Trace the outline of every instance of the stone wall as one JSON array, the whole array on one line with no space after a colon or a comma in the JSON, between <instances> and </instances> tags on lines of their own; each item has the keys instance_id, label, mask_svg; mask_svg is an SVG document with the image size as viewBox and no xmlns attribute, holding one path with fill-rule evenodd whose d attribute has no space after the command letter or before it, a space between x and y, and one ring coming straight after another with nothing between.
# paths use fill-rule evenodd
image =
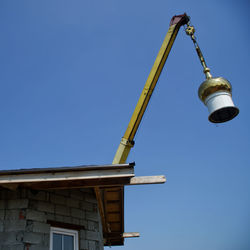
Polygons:
<instances>
[{"instance_id":1,"label":"stone wall","mask_svg":"<svg viewBox=\"0 0 250 250\"><path fill-rule=\"evenodd\" d=\"M67 190L45 191L36 191L25 188L12 191L6 189L0 188L0 250L49 250L50 227L52 226L76 228L79 232L79 250L95 250L103 249L103 243L101 223L96 200L95 195L92 189L77 189Z\"/></svg>"}]
</instances>

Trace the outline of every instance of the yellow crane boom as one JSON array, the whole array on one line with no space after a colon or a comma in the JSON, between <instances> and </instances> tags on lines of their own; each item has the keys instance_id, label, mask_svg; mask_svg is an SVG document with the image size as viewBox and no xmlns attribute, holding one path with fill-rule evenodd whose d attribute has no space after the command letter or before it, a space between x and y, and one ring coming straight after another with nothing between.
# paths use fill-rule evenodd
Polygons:
<instances>
[{"instance_id":1,"label":"yellow crane boom","mask_svg":"<svg viewBox=\"0 0 250 250\"><path fill-rule=\"evenodd\" d=\"M158 54L147 80L137 104L126 131L122 138L114 158L113 160L113 164L120 164L125 163L130 151L134 144L134 138L150 99L157 82L176 37L181 26L188 23L189 17L185 14L182 15L174 16L171 20L169 29ZM124 245L124 239L124 187L111 187L109 188L104 188L102 193L97 187L95 190L100 210L104 232L105 245Z\"/></svg>"},{"instance_id":2,"label":"yellow crane boom","mask_svg":"<svg viewBox=\"0 0 250 250\"><path fill-rule=\"evenodd\" d=\"M131 148L134 144L134 138L143 116L159 77L161 73L167 58L169 54L176 37L181 26L188 23L189 17L185 14L181 15L175 16L171 20L169 29L161 47L147 80L137 104L126 131L122 139L118 148L115 156L113 160L113 164L125 163L128 156Z\"/></svg>"}]
</instances>

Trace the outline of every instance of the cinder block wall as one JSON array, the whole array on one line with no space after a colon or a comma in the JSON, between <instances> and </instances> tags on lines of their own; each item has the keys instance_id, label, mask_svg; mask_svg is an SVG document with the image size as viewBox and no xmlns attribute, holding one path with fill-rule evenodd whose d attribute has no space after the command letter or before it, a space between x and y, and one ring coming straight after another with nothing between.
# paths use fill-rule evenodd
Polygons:
<instances>
[{"instance_id":1,"label":"cinder block wall","mask_svg":"<svg viewBox=\"0 0 250 250\"><path fill-rule=\"evenodd\" d=\"M12 191L6 189L0 188L0 250L49 250L50 234L50 227L58 225L70 226L78 228L79 234L79 250L95 250L103 249L103 243L101 223L94 191L91 189L81 189L46 191L36 191L25 188L19 189Z\"/></svg>"}]
</instances>

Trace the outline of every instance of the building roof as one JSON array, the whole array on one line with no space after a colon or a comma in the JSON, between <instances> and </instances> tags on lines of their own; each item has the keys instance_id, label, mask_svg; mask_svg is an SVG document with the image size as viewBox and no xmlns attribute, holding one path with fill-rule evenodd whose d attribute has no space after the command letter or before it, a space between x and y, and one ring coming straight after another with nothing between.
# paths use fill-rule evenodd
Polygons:
<instances>
[{"instance_id":1,"label":"building roof","mask_svg":"<svg viewBox=\"0 0 250 250\"><path fill-rule=\"evenodd\" d=\"M135 163L130 163L128 164L102 165L88 165L65 167L43 168L24 169L6 170L0 170L0 185L13 189L17 188L18 186L27 187L38 189L80 188L85 187L106 186L121 185L127 182L132 177L134 177L134 167Z\"/></svg>"},{"instance_id":2,"label":"building roof","mask_svg":"<svg viewBox=\"0 0 250 250\"><path fill-rule=\"evenodd\" d=\"M124 233L124 201L123 197L117 197L117 194L123 194L125 185L155 184L160 183L164 183L166 180L164 176L135 177L134 170L135 163L131 163L127 164L95 165L88 165L65 167L43 168L4 170L0 170L0 186L14 190L19 187L23 187L40 190L82 188L94 188L96 194L98 205L103 227L104 245L124 245L124 238L131 237L138 237L139 233Z\"/></svg>"}]
</instances>

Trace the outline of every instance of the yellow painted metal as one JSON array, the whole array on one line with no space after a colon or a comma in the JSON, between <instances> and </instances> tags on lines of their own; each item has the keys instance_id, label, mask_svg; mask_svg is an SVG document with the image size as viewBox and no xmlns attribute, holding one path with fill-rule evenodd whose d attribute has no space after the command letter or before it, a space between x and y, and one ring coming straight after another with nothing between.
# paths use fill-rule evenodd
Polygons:
<instances>
[{"instance_id":1,"label":"yellow painted metal","mask_svg":"<svg viewBox=\"0 0 250 250\"><path fill-rule=\"evenodd\" d=\"M187 23L188 18L186 14L178 16L174 16L171 21L171 24L155 61L135 109L128 126L126 131L120 143L114 158L113 160L113 164L118 164L125 163L130 151L134 144L134 138L152 94L165 63L179 30L182 25ZM119 190L115 191L111 188L104 188L104 200L106 204L119 204L120 209L117 212L117 217L120 218L115 225L108 219L106 220L107 228L109 228L107 236L105 237L106 245L123 245L124 241L122 235L124 232L124 187L121 187ZM118 193L117 200L110 200L108 194L110 191ZM113 211L109 206L105 205L105 215L109 214ZM113 233L117 233L121 236L115 239L108 235Z\"/></svg>"},{"instance_id":2,"label":"yellow painted metal","mask_svg":"<svg viewBox=\"0 0 250 250\"><path fill-rule=\"evenodd\" d=\"M130 151L134 144L133 140L134 140L135 135L139 126L143 116L157 82L173 44L178 32L181 25L175 24L170 26L159 52L146 82L140 97L133 114L129 123L126 131L121 141L113 160L113 164L125 163Z\"/></svg>"},{"instance_id":3,"label":"yellow painted metal","mask_svg":"<svg viewBox=\"0 0 250 250\"><path fill-rule=\"evenodd\" d=\"M125 163L132 147L133 147L133 143L130 142L123 137L121 140L114 158L112 164L120 164Z\"/></svg>"}]
</instances>

